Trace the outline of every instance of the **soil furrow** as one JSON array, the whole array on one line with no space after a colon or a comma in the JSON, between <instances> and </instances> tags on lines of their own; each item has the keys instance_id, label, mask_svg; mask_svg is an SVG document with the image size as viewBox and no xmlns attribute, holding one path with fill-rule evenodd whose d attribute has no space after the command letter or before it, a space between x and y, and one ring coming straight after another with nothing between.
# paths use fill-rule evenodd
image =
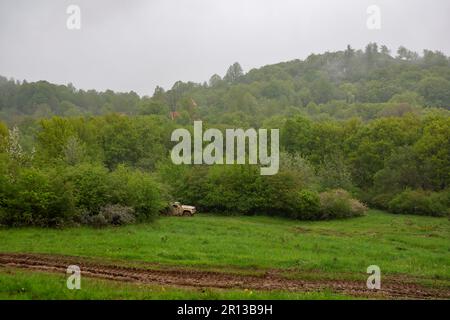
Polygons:
<instances>
[{"instance_id":1,"label":"soil furrow","mask_svg":"<svg viewBox=\"0 0 450 320\"><path fill-rule=\"evenodd\" d=\"M400 278L390 281L386 280L382 282L382 288L376 291L367 289L365 281L343 280L308 280L288 279L281 276L276 272L268 272L260 276L245 275L178 268L157 269L159 270L133 267L117 266L95 262L84 258L53 255L0 253L0 266L6 266L52 272L65 273L68 265L78 265L81 270L81 275L112 280L184 287L229 289L268 290L278 290L300 292L305 292L326 290L358 297L379 298L414 299L450 299L450 290L444 288L440 289L427 287L412 283Z\"/></svg>"}]
</instances>

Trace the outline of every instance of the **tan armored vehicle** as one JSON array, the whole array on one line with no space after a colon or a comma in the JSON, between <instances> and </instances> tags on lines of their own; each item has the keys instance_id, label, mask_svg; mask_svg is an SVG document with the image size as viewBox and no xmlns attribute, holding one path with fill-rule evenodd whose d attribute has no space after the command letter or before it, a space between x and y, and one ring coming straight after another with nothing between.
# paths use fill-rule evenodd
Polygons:
<instances>
[{"instance_id":1,"label":"tan armored vehicle","mask_svg":"<svg viewBox=\"0 0 450 320\"><path fill-rule=\"evenodd\" d=\"M196 209L194 206L184 205L183 205L178 202L173 202L169 207L167 211L167 215L176 216L192 216L196 213Z\"/></svg>"}]
</instances>

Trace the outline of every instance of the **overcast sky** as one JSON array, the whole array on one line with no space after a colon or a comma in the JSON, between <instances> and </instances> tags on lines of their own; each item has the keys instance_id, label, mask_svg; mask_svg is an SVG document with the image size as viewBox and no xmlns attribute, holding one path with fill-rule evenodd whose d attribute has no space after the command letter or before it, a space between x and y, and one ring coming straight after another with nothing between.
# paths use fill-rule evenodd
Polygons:
<instances>
[{"instance_id":1,"label":"overcast sky","mask_svg":"<svg viewBox=\"0 0 450 320\"><path fill-rule=\"evenodd\" d=\"M176 80L206 82L213 73L223 75L229 65L236 61L240 62L245 71L268 64L295 59L304 59L310 54L344 49L348 43L356 48L362 48L369 42L385 43L394 53L399 45L421 52L425 49L440 50L450 56L450 0L444 0L309 0L119 0L0 0L0 75L31 81L44 80L64 84L71 82L78 88L88 89L126 91L132 90L142 95L152 95L155 85L161 85L168 90ZM69 15L65 11L69 4L77 4L81 10L81 30L70 30L65 26ZM369 30L366 25L368 15L366 11L369 5L378 5L381 10L381 30Z\"/></svg>"}]
</instances>

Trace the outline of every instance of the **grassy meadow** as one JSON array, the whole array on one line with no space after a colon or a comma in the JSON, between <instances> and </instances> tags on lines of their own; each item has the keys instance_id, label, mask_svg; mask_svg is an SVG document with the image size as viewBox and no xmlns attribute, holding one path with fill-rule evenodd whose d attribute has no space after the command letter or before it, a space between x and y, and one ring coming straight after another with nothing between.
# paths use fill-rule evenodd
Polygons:
<instances>
[{"instance_id":1,"label":"grassy meadow","mask_svg":"<svg viewBox=\"0 0 450 320\"><path fill-rule=\"evenodd\" d=\"M379 265L383 274L405 274L415 277L450 281L450 222L448 218L440 218L391 214L371 209L366 216L347 220L308 222L261 216L222 216L203 214L190 218L162 217L153 223L96 229L88 227L67 228L63 229L25 228L0 229L0 252L19 252L56 254L97 258L126 264L144 262L157 264L201 268L220 268L245 270L284 269L290 272L320 272L324 274L340 273L349 275L364 274L368 265Z\"/></svg>"},{"instance_id":2,"label":"grassy meadow","mask_svg":"<svg viewBox=\"0 0 450 320\"><path fill-rule=\"evenodd\" d=\"M299 300L310 299L352 299L353 297L328 291L312 292L298 292L239 290L201 289L189 289L152 285L127 283L82 277L81 290L67 290L66 285L66 275L24 271L11 268L0 269L0 300L27 300L78 299L83 300L96 299L100 300L109 299L135 299L139 300L168 299L184 299L195 300L199 299L220 300L230 299L237 300L243 299L247 300L260 299L294 299Z\"/></svg>"}]
</instances>

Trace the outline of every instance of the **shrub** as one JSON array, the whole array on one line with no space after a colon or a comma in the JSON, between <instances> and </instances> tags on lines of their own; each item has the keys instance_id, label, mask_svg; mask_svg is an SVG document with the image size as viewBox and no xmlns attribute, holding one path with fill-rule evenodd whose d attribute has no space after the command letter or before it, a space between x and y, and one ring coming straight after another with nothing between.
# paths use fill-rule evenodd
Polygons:
<instances>
[{"instance_id":1,"label":"shrub","mask_svg":"<svg viewBox=\"0 0 450 320\"><path fill-rule=\"evenodd\" d=\"M61 167L60 170L62 175L64 175L64 179L73 186L76 191L76 205L80 210L89 212L93 214L99 212L100 208L110 202L109 188L108 173L107 169L100 165L84 163L76 166Z\"/></svg>"},{"instance_id":2,"label":"shrub","mask_svg":"<svg viewBox=\"0 0 450 320\"><path fill-rule=\"evenodd\" d=\"M160 167L160 175L169 181L174 181L176 187L172 188L176 199L186 203L194 204L202 210L231 214L265 214L307 220L329 219L362 215L368 209L357 200L351 198L347 191L341 189L328 193L319 194L305 187L308 180L292 166L285 166L278 174L270 176L261 176L259 166L245 165L228 165L230 166L200 167L192 167L188 169L180 170L176 168L169 170L169 166ZM171 172L177 172L178 180L173 179Z\"/></svg>"},{"instance_id":3,"label":"shrub","mask_svg":"<svg viewBox=\"0 0 450 320\"><path fill-rule=\"evenodd\" d=\"M75 166L61 166L54 168L28 168L20 167L10 171L7 160L0 157L0 224L11 226L33 225L44 226L59 226L66 223L77 222L101 227L104 223L117 225L131 223L138 219L147 220L157 216L165 201L160 185L148 174L141 171L120 167L115 172L110 172L100 165L88 164L82 164Z\"/></svg>"},{"instance_id":4,"label":"shrub","mask_svg":"<svg viewBox=\"0 0 450 320\"><path fill-rule=\"evenodd\" d=\"M228 213L249 214L254 214L259 209L263 207L262 200L262 195L259 191L261 188L256 166L218 166L209 168L204 179L199 178L199 183L195 188L205 195L200 201L201 207L211 211L216 211ZM190 184L196 184L191 179Z\"/></svg>"},{"instance_id":5,"label":"shrub","mask_svg":"<svg viewBox=\"0 0 450 320\"><path fill-rule=\"evenodd\" d=\"M394 197L389 203L389 210L394 213L423 215L436 216L444 216L449 214L450 198L450 191L435 192L420 190L413 190L407 189Z\"/></svg>"},{"instance_id":6,"label":"shrub","mask_svg":"<svg viewBox=\"0 0 450 320\"><path fill-rule=\"evenodd\" d=\"M320 198L317 192L311 191L306 189L299 192L297 202L296 200L297 205L291 217L304 220L312 220L316 219L320 213Z\"/></svg>"},{"instance_id":7,"label":"shrub","mask_svg":"<svg viewBox=\"0 0 450 320\"><path fill-rule=\"evenodd\" d=\"M164 192L160 184L149 174L139 170L133 170L124 166L120 166L110 175L110 202L116 204L133 208L138 219L142 221L152 219L158 216L161 209L163 209L167 201L167 197Z\"/></svg>"},{"instance_id":8,"label":"shrub","mask_svg":"<svg viewBox=\"0 0 450 320\"><path fill-rule=\"evenodd\" d=\"M258 193L262 206L260 210L262 213L283 216L292 216L292 215L296 208L295 204L298 199L298 190L300 189L299 180L289 172L284 172L282 171L277 174L272 176L258 176L261 182L261 191Z\"/></svg>"},{"instance_id":9,"label":"shrub","mask_svg":"<svg viewBox=\"0 0 450 320\"><path fill-rule=\"evenodd\" d=\"M80 210L88 212L92 216L100 213L101 209L114 204L132 208L135 213L135 218L139 218L141 221L156 217L164 202L160 185L150 175L139 170L134 170L121 165L114 171L110 172L105 168L99 165L85 164L67 168L66 179L73 184L77 195L77 206Z\"/></svg>"},{"instance_id":10,"label":"shrub","mask_svg":"<svg viewBox=\"0 0 450 320\"><path fill-rule=\"evenodd\" d=\"M366 199L370 206L372 206L380 209L387 210L389 209L389 203L395 195L396 194L386 193L383 193L374 195L372 194L368 195L367 199Z\"/></svg>"},{"instance_id":11,"label":"shrub","mask_svg":"<svg viewBox=\"0 0 450 320\"><path fill-rule=\"evenodd\" d=\"M206 166L186 166L174 165L170 159L166 161L158 163L158 176L163 185L167 187L168 191L174 200L186 203L195 203L199 209L203 209L200 202L206 195L207 190L206 185L206 179L209 168Z\"/></svg>"},{"instance_id":12,"label":"shrub","mask_svg":"<svg viewBox=\"0 0 450 320\"><path fill-rule=\"evenodd\" d=\"M366 206L361 203L357 200L352 198L348 192L342 189L336 189L330 191L324 192L320 194L320 219L346 218L356 216L360 216L364 214L367 209Z\"/></svg>"},{"instance_id":13,"label":"shrub","mask_svg":"<svg viewBox=\"0 0 450 320\"><path fill-rule=\"evenodd\" d=\"M95 214L90 214L89 212L85 212L81 218L81 223L92 226L98 228L105 227L109 225L116 225L114 226L129 224L136 222L135 212L133 208L120 205L116 204L117 205L107 205L101 208L99 213Z\"/></svg>"},{"instance_id":14,"label":"shrub","mask_svg":"<svg viewBox=\"0 0 450 320\"><path fill-rule=\"evenodd\" d=\"M363 204L363 203L356 199L353 198L349 200L350 202L350 210L354 216L362 216L368 210L367 206Z\"/></svg>"},{"instance_id":15,"label":"shrub","mask_svg":"<svg viewBox=\"0 0 450 320\"><path fill-rule=\"evenodd\" d=\"M109 224L114 225L122 225L134 223L136 219L135 215L135 211L133 208L120 205L116 204L117 205L108 205L101 208L100 213L106 220Z\"/></svg>"},{"instance_id":16,"label":"shrub","mask_svg":"<svg viewBox=\"0 0 450 320\"><path fill-rule=\"evenodd\" d=\"M343 155L339 154L334 154L325 156L324 160L319 167L318 174L321 190L333 189L338 188L343 188L349 190L353 189L350 170L345 163Z\"/></svg>"},{"instance_id":17,"label":"shrub","mask_svg":"<svg viewBox=\"0 0 450 320\"><path fill-rule=\"evenodd\" d=\"M89 225L90 225L96 228L100 228L105 227L108 225L108 221L106 219L103 214L95 214L97 215L90 216L87 220Z\"/></svg>"},{"instance_id":18,"label":"shrub","mask_svg":"<svg viewBox=\"0 0 450 320\"><path fill-rule=\"evenodd\" d=\"M27 168L19 171L17 175L13 177L3 177L5 184L1 190L1 197L2 208L0 212L0 224L12 226L32 225L45 226L58 226L71 219L75 216L75 201L71 187L53 170L41 170L33 168Z\"/></svg>"},{"instance_id":19,"label":"shrub","mask_svg":"<svg viewBox=\"0 0 450 320\"><path fill-rule=\"evenodd\" d=\"M188 192L180 191L181 197L177 194L177 198L185 202L194 204L203 210L232 214L250 214L289 215L293 208L292 202L297 194L298 186L298 182L293 175L284 172L280 172L276 175L270 176L261 176L259 166L249 165L235 165L233 166L220 166L205 168L193 168L189 171L185 172L184 176L180 178L179 184Z\"/></svg>"}]
</instances>

